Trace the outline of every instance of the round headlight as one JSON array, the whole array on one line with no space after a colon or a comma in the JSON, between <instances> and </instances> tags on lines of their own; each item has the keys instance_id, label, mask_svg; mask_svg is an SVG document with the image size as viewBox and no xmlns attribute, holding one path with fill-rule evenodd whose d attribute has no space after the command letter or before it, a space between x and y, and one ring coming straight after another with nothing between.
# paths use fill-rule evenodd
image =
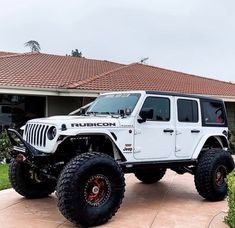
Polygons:
<instances>
[{"instance_id":1,"label":"round headlight","mask_svg":"<svg viewBox=\"0 0 235 228\"><path fill-rule=\"evenodd\" d=\"M50 127L48 131L47 136L49 140L53 140L56 136L57 132L56 127L52 126L53 127Z\"/></svg>"}]
</instances>

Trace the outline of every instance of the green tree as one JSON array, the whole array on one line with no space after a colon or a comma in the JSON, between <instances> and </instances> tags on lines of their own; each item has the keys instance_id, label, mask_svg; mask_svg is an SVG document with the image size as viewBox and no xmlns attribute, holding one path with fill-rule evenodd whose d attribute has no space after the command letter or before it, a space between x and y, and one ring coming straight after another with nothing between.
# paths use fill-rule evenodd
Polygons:
<instances>
[{"instance_id":1,"label":"green tree","mask_svg":"<svg viewBox=\"0 0 235 228\"><path fill-rule=\"evenodd\" d=\"M83 57L82 54L82 52L79 52L78 49L75 49L74 51L73 49L71 53L73 57Z\"/></svg>"},{"instance_id":2,"label":"green tree","mask_svg":"<svg viewBox=\"0 0 235 228\"><path fill-rule=\"evenodd\" d=\"M31 52L39 52L41 49L40 45L37 41L33 40L31 40L29 41L24 44L26 46L24 47L29 47L31 50Z\"/></svg>"}]
</instances>

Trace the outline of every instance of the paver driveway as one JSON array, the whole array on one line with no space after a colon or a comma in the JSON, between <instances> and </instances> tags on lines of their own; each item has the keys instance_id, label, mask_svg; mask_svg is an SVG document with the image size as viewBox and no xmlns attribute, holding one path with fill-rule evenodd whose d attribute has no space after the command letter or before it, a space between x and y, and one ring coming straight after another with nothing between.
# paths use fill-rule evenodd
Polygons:
<instances>
[{"instance_id":1,"label":"paver driveway","mask_svg":"<svg viewBox=\"0 0 235 228\"><path fill-rule=\"evenodd\" d=\"M173 227L182 228L202 228L204 227L219 228L228 227L222 223L224 213L227 209L227 204L226 200L219 202L209 202L201 198L196 191L194 185L193 176L189 174L179 175L171 171L167 171L166 175L159 183L148 185L143 184L136 179L133 175L126 175L126 188L125 197L121 208L115 216L106 224L100 227L131 228L146 227L175 228ZM56 197L53 195L48 198L36 200L26 200L11 189L0 191L0 228L54 228L58 227L62 228L75 226L66 220L59 212L56 205Z\"/></svg>"}]
</instances>

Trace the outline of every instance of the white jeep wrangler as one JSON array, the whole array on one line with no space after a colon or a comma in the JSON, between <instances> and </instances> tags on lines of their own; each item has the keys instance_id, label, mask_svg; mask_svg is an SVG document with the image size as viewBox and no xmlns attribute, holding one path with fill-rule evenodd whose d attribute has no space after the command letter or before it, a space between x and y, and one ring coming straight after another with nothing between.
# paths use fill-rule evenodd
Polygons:
<instances>
[{"instance_id":1,"label":"white jeep wrangler","mask_svg":"<svg viewBox=\"0 0 235 228\"><path fill-rule=\"evenodd\" d=\"M226 112L223 101L212 98L164 92L150 91L129 91L123 92L107 93L99 96L86 111L81 111L81 116L57 116L30 120L24 127L23 137L16 131L12 129L8 130L9 137L13 145L13 149L11 153L12 159L9 171L9 175L12 186L17 192L27 198L38 198L47 196L56 190L58 199L58 207L61 212L68 220L86 227L102 224L109 220L119 208L124 196L125 186L124 173L133 173L141 181L148 184L158 182L164 175L168 167L181 175L186 172L194 175L196 188L200 195L210 201L222 200L226 195L227 189L225 181L226 175L234 169L234 162L229 150Z\"/></svg>"}]
</instances>

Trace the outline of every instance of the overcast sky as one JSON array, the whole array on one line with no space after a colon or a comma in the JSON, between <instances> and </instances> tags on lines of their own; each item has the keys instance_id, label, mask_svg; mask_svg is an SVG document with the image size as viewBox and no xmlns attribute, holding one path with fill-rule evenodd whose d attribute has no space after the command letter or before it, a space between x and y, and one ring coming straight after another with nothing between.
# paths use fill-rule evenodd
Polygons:
<instances>
[{"instance_id":1,"label":"overcast sky","mask_svg":"<svg viewBox=\"0 0 235 228\"><path fill-rule=\"evenodd\" d=\"M235 0L229 0L114 0L0 0L0 51L29 52L28 48L24 47L24 43L29 40L37 40L41 46L41 52L61 55L70 54L72 49L79 49L85 57L89 58L119 62L126 64L139 61L143 58L149 57L147 64L188 73L235 82Z\"/></svg>"}]
</instances>

